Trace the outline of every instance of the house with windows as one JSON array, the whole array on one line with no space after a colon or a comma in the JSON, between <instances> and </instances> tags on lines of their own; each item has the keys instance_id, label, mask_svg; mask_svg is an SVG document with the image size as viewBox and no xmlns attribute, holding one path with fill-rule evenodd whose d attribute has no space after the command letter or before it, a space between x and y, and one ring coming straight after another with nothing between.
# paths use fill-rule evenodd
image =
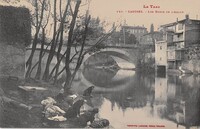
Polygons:
<instances>
[{"instance_id":1,"label":"house with windows","mask_svg":"<svg viewBox=\"0 0 200 129\"><path fill-rule=\"evenodd\" d=\"M155 64L157 73L166 73L167 67L167 42L165 41L157 41L155 44Z\"/></svg>"},{"instance_id":2,"label":"house with windows","mask_svg":"<svg viewBox=\"0 0 200 129\"><path fill-rule=\"evenodd\" d=\"M147 33L142 36L141 39L140 45L141 44L142 45L155 45L155 41L161 41L163 38L163 34L162 33L158 31L154 31L154 32Z\"/></svg>"},{"instance_id":3,"label":"house with windows","mask_svg":"<svg viewBox=\"0 0 200 129\"><path fill-rule=\"evenodd\" d=\"M125 26L127 25L123 26L122 27L121 29L123 33L127 32L131 34L134 34L138 41L140 42L142 36L147 33L147 28L143 26Z\"/></svg>"},{"instance_id":4,"label":"house with windows","mask_svg":"<svg viewBox=\"0 0 200 129\"><path fill-rule=\"evenodd\" d=\"M178 69L181 65L184 60L187 60L185 53L187 48L194 45L198 45L200 41L200 20L194 20L189 18L189 15L187 15L186 14L185 19L179 21L178 18L176 22L171 23L163 25L161 25L159 29L163 34L163 42L164 40L167 44L167 49L162 51L166 51L167 55L166 56L167 65L168 69ZM157 49L160 45L160 44L159 41L156 45ZM158 56L159 56L159 52L161 51L157 51L158 53L154 54ZM159 64L159 62L156 62L156 64Z\"/></svg>"}]
</instances>

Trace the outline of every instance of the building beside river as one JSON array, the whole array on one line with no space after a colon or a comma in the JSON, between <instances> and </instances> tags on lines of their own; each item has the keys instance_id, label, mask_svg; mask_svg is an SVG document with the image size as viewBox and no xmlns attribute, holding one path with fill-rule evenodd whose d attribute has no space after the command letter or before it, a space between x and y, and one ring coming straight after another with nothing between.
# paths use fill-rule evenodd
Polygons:
<instances>
[{"instance_id":1,"label":"building beside river","mask_svg":"<svg viewBox=\"0 0 200 129\"><path fill-rule=\"evenodd\" d=\"M167 49L162 49L163 50L157 49L156 50L155 55L157 59L155 63L156 63L156 66L161 67L164 65L166 68L171 69L178 69L183 66L184 62L188 60L187 53L188 49L192 47L199 47L200 39L200 20L196 20L192 19L189 18L189 15L187 15L186 14L185 19L179 21L178 18L176 22L169 23L167 24L161 25L159 29L163 34L163 41L162 43L166 42L167 46ZM161 42L159 41L155 43L155 47L158 48L160 47L161 48ZM158 60L158 57L166 60L164 61L168 63L162 64L160 65L161 60ZM166 54L162 54L165 53L166 51Z\"/></svg>"}]
</instances>

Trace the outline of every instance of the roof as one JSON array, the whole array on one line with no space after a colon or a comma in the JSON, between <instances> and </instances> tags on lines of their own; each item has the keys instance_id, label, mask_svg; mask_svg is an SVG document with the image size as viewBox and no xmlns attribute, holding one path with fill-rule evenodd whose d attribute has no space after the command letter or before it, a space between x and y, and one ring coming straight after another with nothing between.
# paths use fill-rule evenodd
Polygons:
<instances>
[{"instance_id":1,"label":"roof","mask_svg":"<svg viewBox=\"0 0 200 129\"><path fill-rule=\"evenodd\" d=\"M142 26L122 26L122 28L129 29L148 29L146 27Z\"/></svg>"},{"instance_id":2,"label":"roof","mask_svg":"<svg viewBox=\"0 0 200 129\"><path fill-rule=\"evenodd\" d=\"M156 41L155 44L165 44L163 43L167 44L167 42L163 40L161 41Z\"/></svg>"},{"instance_id":3,"label":"roof","mask_svg":"<svg viewBox=\"0 0 200 129\"><path fill-rule=\"evenodd\" d=\"M188 19L185 19L175 22L162 25L160 26L163 27L167 27L175 25L179 23L183 23ZM200 22L200 20L190 19L189 18L190 21L195 22Z\"/></svg>"},{"instance_id":4,"label":"roof","mask_svg":"<svg viewBox=\"0 0 200 129\"><path fill-rule=\"evenodd\" d=\"M143 35L144 36L154 34L161 34L162 36L162 32L156 31L152 32L150 32Z\"/></svg>"}]
</instances>

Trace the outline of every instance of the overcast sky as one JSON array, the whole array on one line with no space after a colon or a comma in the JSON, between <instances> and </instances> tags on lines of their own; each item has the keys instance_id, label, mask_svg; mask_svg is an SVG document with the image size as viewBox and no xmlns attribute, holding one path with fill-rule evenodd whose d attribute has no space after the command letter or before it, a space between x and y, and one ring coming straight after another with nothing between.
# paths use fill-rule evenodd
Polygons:
<instances>
[{"instance_id":1,"label":"overcast sky","mask_svg":"<svg viewBox=\"0 0 200 129\"><path fill-rule=\"evenodd\" d=\"M107 21L111 23L114 22L122 22L125 20L128 25L138 25L142 26L143 25L149 29L151 23L153 23L155 27L155 31L156 30L158 26L167 23L174 22L178 18L179 20L184 19L185 15L185 14L189 14L191 19L200 19L200 0L91 0L90 6L90 10L93 17L97 17L98 16L102 19ZM160 13L162 14L154 13L146 13L149 11L157 11L181 11L184 13L175 13L177 14L171 13ZM142 13L131 13L125 12L129 10L141 10L144 12ZM143 8L144 5L149 6L149 5L160 6L160 8ZM117 11L123 11L123 13L117 13Z\"/></svg>"}]
</instances>

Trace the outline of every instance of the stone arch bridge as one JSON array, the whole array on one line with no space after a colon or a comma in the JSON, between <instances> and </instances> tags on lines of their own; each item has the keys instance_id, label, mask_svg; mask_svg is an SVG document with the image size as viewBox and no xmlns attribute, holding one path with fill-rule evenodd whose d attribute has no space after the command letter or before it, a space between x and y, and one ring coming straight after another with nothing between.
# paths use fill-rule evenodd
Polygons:
<instances>
[{"instance_id":1,"label":"stone arch bridge","mask_svg":"<svg viewBox=\"0 0 200 129\"><path fill-rule=\"evenodd\" d=\"M136 65L137 61L137 54L138 52L137 47L133 46L105 46L105 48L99 50L99 51L92 53L87 53L84 58L83 63L90 57L94 55L97 55L103 53L109 55L118 63L117 57L118 58L122 59L124 60L135 65ZM87 50L87 47L86 48Z\"/></svg>"},{"instance_id":2,"label":"stone arch bridge","mask_svg":"<svg viewBox=\"0 0 200 129\"><path fill-rule=\"evenodd\" d=\"M135 65L136 65L137 61L137 55L138 51L136 46L105 46L105 48L101 49L98 51L93 53L89 53L85 55L83 62L84 63L87 59L93 55L99 54L102 53L112 56L113 59L118 63L116 59L116 58L120 58L126 61ZM30 53L31 48L27 48L26 57L28 57ZM38 45L36 51L37 52L39 52L41 47L39 46L41 45ZM66 48L65 48L61 51L60 55L64 54ZM72 53L71 55L75 54L75 47L73 50L72 48ZM53 64L56 64L56 58L53 59ZM85 49L87 49L92 46L85 46ZM45 51L48 52L50 51L49 48ZM76 48L78 50L81 48L79 47ZM55 53L55 57L57 54L58 53ZM77 59L76 57L73 59ZM38 54L35 55L38 56Z\"/></svg>"},{"instance_id":3,"label":"stone arch bridge","mask_svg":"<svg viewBox=\"0 0 200 129\"><path fill-rule=\"evenodd\" d=\"M119 61L115 59L118 58L119 58L124 60L130 63L134 64L134 66L135 66L137 62L137 57L136 59L137 53L137 48L135 47L128 47L112 46L108 46L103 49L100 49L99 51L92 53L89 54L89 53L85 55L82 66L80 67L82 68L85 66L83 65L86 60L93 55L102 53L110 55L116 62L117 64L118 62ZM38 45L36 51L35 55L34 56L34 60L33 62L38 60L40 49L40 45ZM57 53L55 53L55 57L53 59L51 63L50 70L54 67L57 61L56 57ZM31 48L27 48L26 51L26 61L29 56L31 51ZM43 59L42 64L45 68L46 59L47 61L47 56L44 56ZM65 60L64 58L61 64L60 63L61 67L64 67L64 64ZM75 49L72 49L72 53L71 55L75 54ZM65 47L64 50L62 50L60 54L64 54L65 50ZM75 65L74 66L72 61L72 65L70 67L73 69ZM87 49L92 46L86 46L85 49ZM34 72L33 70L33 76L34 76L36 71ZM47 49L46 52L48 52L51 50ZM76 57L73 59L77 59ZM79 49L78 47L77 49Z\"/></svg>"}]
</instances>

